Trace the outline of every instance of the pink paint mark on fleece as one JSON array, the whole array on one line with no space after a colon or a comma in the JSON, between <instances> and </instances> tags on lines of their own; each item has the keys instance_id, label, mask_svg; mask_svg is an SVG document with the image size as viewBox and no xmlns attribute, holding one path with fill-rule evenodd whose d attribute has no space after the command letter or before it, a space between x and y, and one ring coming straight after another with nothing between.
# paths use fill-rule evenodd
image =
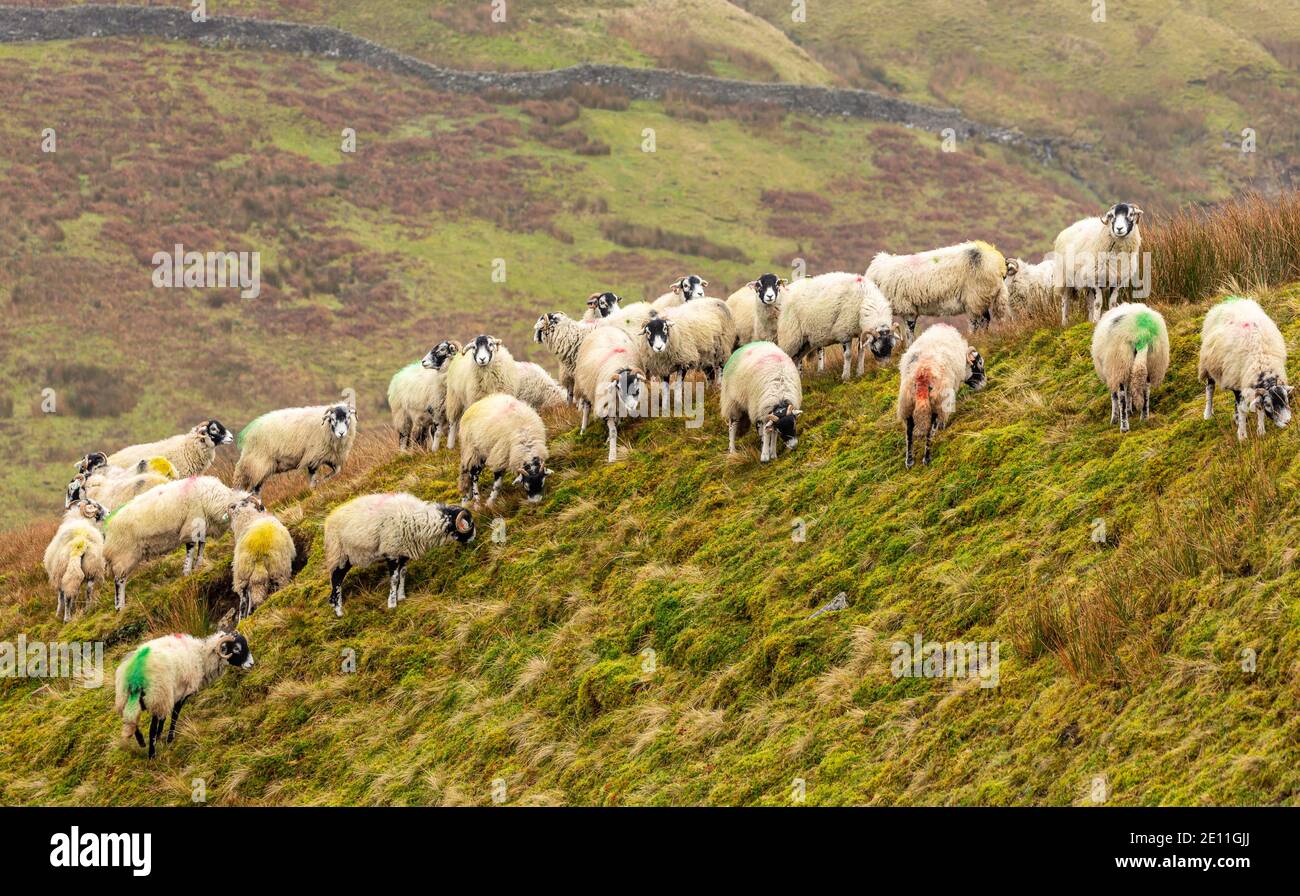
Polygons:
<instances>
[{"instance_id":1,"label":"pink paint mark on fleece","mask_svg":"<svg viewBox=\"0 0 1300 896\"><path fill-rule=\"evenodd\" d=\"M198 475L186 477L179 491L181 495L186 495L192 491L197 481Z\"/></svg>"}]
</instances>

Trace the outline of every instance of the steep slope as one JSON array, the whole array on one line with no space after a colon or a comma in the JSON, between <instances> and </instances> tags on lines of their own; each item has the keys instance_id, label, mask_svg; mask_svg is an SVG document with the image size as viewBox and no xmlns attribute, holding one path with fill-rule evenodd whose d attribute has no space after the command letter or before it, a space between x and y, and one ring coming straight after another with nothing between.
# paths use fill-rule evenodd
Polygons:
<instances>
[{"instance_id":1,"label":"steep slope","mask_svg":"<svg viewBox=\"0 0 1300 896\"><path fill-rule=\"evenodd\" d=\"M243 625L259 663L249 674L230 674L187 708L180 739L152 764L116 747L110 689L8 679L0 684L0 797L4 802L187 803L197 777L214 803L492 803L494 792L510 803L789 803L800 779L807 803L1094 803L1297 803L1297 735L1297 462L1292 429L1237 445L1223 400L1214 421L1203 422L1195 362L1202 308L1167 309L1173 347L1171 376L1154 397L1155 417L1124 436L1107 423L1108 401L1090 369L1088 324L996 335L984 341L990 387L961 397L957 418L939 437L932 469L903 470L901 430L891 417L896 373L884 369L846 386L827 374L809 380L798 449L760 467L753 444L731 462L712 393L703 429L686 430L680 420L647 421L629 429L626 459L607 467L600 433L577 437L570 418L552 418L554 480L543 504L503 503L504 543L493 543L488 516L479 515L481 538L465 551L433 555L413 565L405 604L386 611L383 569L353 574L346 618L328 614L319 529L325 511L352 492L404 488L438 500L454 496L455 463L448 454L388 458L368 445L370 467L314 495L288 494L277 507L310 552L300 576ZM176 556L141 577L121 618L104 609L62 627L36 567L41 531L27 545L11 535L0 552L0 630L6 639L108 639L107 675L131 642L178 625L199 628L224 592L229 539L214 544L210 566L188 582L175 582ZM914 639L998 643L998 684L892 676L891 643ZM1260 296L1293 345L1300 334L1300 287ZM808 617L842 591L848 609Z\"/></svg>"}]
</instances>

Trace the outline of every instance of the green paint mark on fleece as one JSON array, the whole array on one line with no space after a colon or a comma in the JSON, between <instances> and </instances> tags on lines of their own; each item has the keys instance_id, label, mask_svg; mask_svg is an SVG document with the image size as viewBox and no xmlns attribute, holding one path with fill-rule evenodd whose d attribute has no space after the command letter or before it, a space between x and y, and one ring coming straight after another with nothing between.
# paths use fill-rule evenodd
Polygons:
<instances>
[{"instance_id":1,"label":"green paint mark on fleece","mask_svg":"<svg viewBox=\"0 0 1300 896\"><path fill-rule=\"evenodd\" d=\"M1235 302L1243 301L1243 297L1234 295L1228 296L1221 300L1220 304L1225 304Z\"/></svg>"},{"instance_id":2,"label":"green paint mark on fleece","mask_svg":"<svg viewBox=\"0 0 1300 896\"><path fill-rule=\"evenodd\" d=\"M150 647L146 646L137 650L129 662L125 678L125 685L128 697L124 710L125 717L130 718L140 713L140 701L147 684L146 661L150 651Z\"/></svg>"},{"instance_id":3,"label":"green paint mark on fleece","mask_svg":"<svg viewBox=\"0 0 1300 896\"><path fill-rule=\"evenodd\" d=\"M1159 335L1159 322L1151 312L1144 311L1137 314L1136 321L1137 337L1135 345L1136 350L1149 349Z\"/></svg>"},{"instance_id":4,"label":"green paint mark on fleece","mask_svg":"<svg viewBox=\"0 0 1300 896\"><path fill-rule=\"evenodd\" d=\"M754 341L746 344L737 349L728 359L724 365L723 374L724 378L734 371L733 365L743 354L764 343L761 341Z\"/></svg>"},{"instance_id":5,"label":"green paint mark on fleece","mask_svg":"<svg viewBox=\"0 0 1300 896\"><path fill-rule=\"evenodd\" d=\"M239 449L242 450L246 439L250 432L262 422L268 415L263 415L256 418L244 427L238 434L236 442Z\"/></svg>"}]
</instances>

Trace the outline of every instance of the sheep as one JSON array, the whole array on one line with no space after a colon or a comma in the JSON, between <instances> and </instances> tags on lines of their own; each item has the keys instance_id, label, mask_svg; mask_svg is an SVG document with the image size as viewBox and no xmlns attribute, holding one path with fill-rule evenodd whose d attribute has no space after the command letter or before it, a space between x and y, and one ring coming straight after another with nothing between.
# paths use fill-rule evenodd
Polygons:
<instances>
[{"instance_id":1,"label":"sheep","mask_svg":"<svg viewBox=\"0 0 1300 896\"><path fill-rule=\"evenodd\" d=\"M1287 352L1285 343L1277 326L1256 302L1247 298L1229 297L1210 310L1204 319L1197 377L1206 384L1205 420L1212 420L1214 391L1216 386L1232 390L1236 398L1235 411L1238 441L1245 440L1247 433L1247 415L1253 409L1257 414L1257 429L1260 436L1265 434L1265 419L1271 419L1278 428L1285 428L1291 417L1289 401L1294 389L1288 385L1286 368Z\"/></svg>"},{"instance_id":2,"label":"sheep","mask_svg":"<svg viewBox=\"0 0 1300 896\"><path fill-rule=\"evenodd\" d=\"M665 379L674 371L683 376L689 369L699 370L715 382L720 382L722 369L734 348L736 337L734 320L726 303L718 299L704 297L660 312L652 310L639 332L651 352L641 351L646 373L653 379L661 377Z\"/></svg>"},{"instance_id":3,"label":"sheep","mask_svg":"<svg viewBox=\"0 0 1300 896\"><path fill-rule=\"evenodd\" d=\"M545 478L553 472L545 467L548 456L545 426L535 410L520 398L495 392L475 402L462 416L461 443L460 490L462 503L478 502L478 478L485 466L493 471L495 479L486 505L492 506L499 494L503 479L508 470L517 473L513 484L523 484L528 502L535 503L541 499Z\"/></svg>"},{"instance_id":4,"label":"sheep","mask_svg":"<svg viewBox=\"0 0 1300 896\"><path fill-rule=\"evenodd\" d=\"M43 563L51 585L57 592L56 616L61 616L64 622L70 621L74 608L75 599L84 584L87 609L93 605L95 583L104 573L103 536L98 524L102 522L106 513L104 507L93 500L77 500L66 512L61 524L44 552Z\"/></svg>"},{"instance_id":5,"label":"sheep","mask_svg":"<svg viewBox=\"0 0 1300 896\"><path fill-rule=\"evenodd\" d=\"M178 718L186 701L221 676L227 666L248 670L255 664L245 635L220 631L202 639L186 634L175 634L156 638L141 645L124 657L115 674L115 715L122 717L121 737L126 740L133 736L140 747L146 744L138 729L140 712L147 711L151 714L148 753L150 760L156 756L156 743L170 714L171 721L166 740L173 743Z\"/></svg>"},{"instance_id":6,"label":"sheep","mask_svg":"<svg viewBox=\"0 0 1300 896\"><path fill-rule=\"evenodd\" d=\"M115 609L120 611L125 605L126 582L135 569L146 559L184 545L187 550L182 574L187 575L201 563L203 550L209 536L220 532L228 520L228 507L232 502L233 491L212 476L197 476L157 486L124 504L106 518L104 553L106 564L115 581Z\"/></svg>"},{"instance_id":7,"label":"sheep","mask_svg":"<svg viewBox=\"0 0 1300 896\"><path fill-rule=\"evenodd\" d=\"M410 364L398 371L390 380L387 396L394 428L398 431L399 449L404 451L417 444L427 446L432 451L437 451L441 435L446 430L445 403L445 375L447 363L461 350L459 343L445 339L433 347L421 361Z\"/></svg>"},{"instance_id":8,"label":"sheep","mask_svg":"<svg viewBox=\"0 0 1300 896\"><path fill-rule=\"evenodd\" d=\"M913 428L918 423L925 433L925 451L922 460L927 466L931 461L931 443L935 432L945 425L955 410L957 392L963 382L974 390L980 391L986 384L984 361L979 352L972 348L955 328L947 324L937 323L927 328L905 353L900 361L900 387L896 415L906 428L905 468L913 467Z\"/></svg>"},{"instance_id":9,"label":"sheep","mask_svg":"<svg viewBox=\"0 0 1300 896\"><path fill-rule=\"evenodd\" d=\"M448 449L454 449L460 419L466 409L478 399L495 392L514 395L518 387L518 369L514 358L500 340L486 335L479 335L465 346L450 364L447 375L446 411L449 424Z\"/></svg>"},{"instance_id":10,"label":"sheep","mask_svg":"<svg viewBox=\"0 0 1300 896\"><path fill-rule=\"evenodd\" d=\"M545 345L555 356L560 365L560 385L565 390L570 404L574 399L574 367L583 340L596 324L595 320L585 318L577 322L561 312L552 312L540 316L534 326L534 338L537 343Z\"/></svg>"},{"instance_id":11,"label":"sheep","mask_svg":"<svg viewBox=\"0 0 1300 896\"><path fill-rule=\"evenodd\" d=\"M1006 306L1004 277L1006 272L1005 258L995 247L984 241L972 241L911 255L894 255L883 252L876 254L865 274L886 295L894 313L906 321L909 345L915 336L916 319L921 315L944 316L969 314L973 329L988 323L994 309Z\"/></svg>"},{"instance_id":12,"label":"sheep","mask_svg":"<svg viewBox=\"0 0 1300 896\"><path fill-rule=\"evenodd\" d=\"M175 469L165 457L159 456L141 460L131 468L126 470L102 465L95 467L91 473L80 472L68 483L65 494L65 508L76 500L87 498L97 501L108 511L114 510L134 497L158 485L177 479Z\"/></svg>"},{"instance_id":13,"label":"sheep","mask_svg":"<svg viewBox=\"0 0 1300 896\"><path fill-rule=\"evenodd\" d=\"M676 307L693 300L704 298L708 281L689 273L672 284L667 292L655 299L652 304L656 310L662 311L672 307Z\"/></svg>"},{"instance_id":14,"label":"sheep","mask_svg":"<svg viewBox=\"0 0 1300 896\"><path fill-rule=\"evenodd\" d=\"M1129 432L1129 412L1138 409L1142 420L1150 416L1150 390L1161 383L1169 367L1170 349L1167 329L1164 319L1158 312L1139 302L1116 307L1106 312L1094 329L1091 345L1091 353L1096 373L1109 390L1111 401L1111 423L1119 423L1121 432Z\"/></svg>"},{"instance_id":15,"label":"sheep","mask_svg":"<svg viewBox=\"0 0 1300 896\"><path fill-rule=\"evenodd\" d=\"M1037 264L1030 264L1020 259L1010 258L1006 259L1007 271L1005 279L1007 307L1002 312L1008 319L1022 320L1034 313L1052 308L1055 298L1056 274L1059 268L1054 257L1049 256Z\"/></svg>"},{"instance_id":16,"label":"sheep","mask_svg":"<svg viewBox=\"0 0 1300 896\"><path fill-rule=\"evenodd\" d=\"M531 362L516 362L518 375L516 395L537 411L567 403L566 391L542 366Z\"/></svg>"},{"instance_id":17,"label":"sheep","mask_svg":"<svg viewBox=\"0 0 1300 896\"><path fill-rule=\"evenodd\" d=\"M390 574L389 608L395 608L398 602L405 599L406 564L435 546L449 544L453 541L465 544L474 539L476 531L472 515L465 508L423 501L408 493L364 494L334 509L326 518L324 532L326 568L330 570L331 586L329 602L338 618L343 615L342 584L350 568L368 566L381 559L386 561Z\"/></svg>"},{"instance_id":18,"label":"sheep","mask_svg":"<svg viewBox=\"0 0 1300 896\"><path fill-rule=\"evenodd\" d=\"M583 316L584 321L594 322L608 317L619 310L622 299L613 292L598 292L591 295L586 302L587 308Z\"/></svg>"},{"instance_id":19,"label":"sheep","mask_svg":"<svg viewBox=\"0 0 1300 896\"><path fill-rule=\"evenodd\" d=\"M641 401L648 399L645 372L638 364L638 352L634 337L617 326L603 326L595 329L584 341L578 356L575 371L575 391L582 409L580 433L584 433L590 414L606 420L608 432L608 462L614 462L617 457L617 419L622 416L641 416Z\"/></svg>"},{"instance_id":20,"label":"sheep","mask_svg":"<svg viewBox=\"0 0 1300 896\"><path fill-rule=\"evenodd\" d=\"M258 417L240 432L238 440L241 453L235 469L234 481L237 489L259 494L266 480L273 475L300 470L307 472L309 489L318 485L317 475L323 466L330 470L320 482L327 481L337 475L347 458L357 435L357 412L349 400L331 405L279 409Z\"/></svg>"},{"instance_id":21,"label":"sheep","mask_svg":"<svg viewBox=\"0 0 1300 896\"><path fill-rule=\"evenodd\" d=\"M801 413L802 390L799 369L792 359L771 341L757 341L746 344L732 354L724 369L720 397L721 416L728 422L728 453L734 455L736 437L746 432L751 423L756 426L761 445L760 462L776 459L778 435L785 441L787 449L793 449L797 443L796 419Z\"/></svg>"},{"instance_id":22,"label":"sheep","mask_svg":"<svg viewBox=\"0 0 1300 896\"><path fill-rule=\"evenodd\" d=\"M868 347L878 361L888 360L901 336L901 330L894 322L891 307L881 290L866 276L837 272L799 279L788 286L782 299L777 326L777 345L798 364L811 352L838 343L843 349L842 381L849 381L853 361L852 340L860 338L858 375L865 373L865 358Z\"/></svg>"},{"instance_id":23,"label":"sheep","mask_svg":"<svg viewBox=\"0 0 1300 896\"><path fill-rule=\"evenodd\" d=\"M1054 251L1060 270L1056 280L1061 298L1062 326L1068 324L1069 299L1073 296L1088 300L1089 320L1095 323L1101 316L1103 287L1111 287L1108 307L1115 308L1121 286L1137 276L1141 237L1138 226L1143 211L1135 205L1121 202L1111 206L1103 216L1086 218L1076 222L1062 231L1055 240Z\"/></svg>"},{"instance_id":24,"label":"sheep","mask_svg":"<svg viewBox=\"0 0 1300 896\"><path fill-rule=\"evenodd\" d=\"M156 442L131 446L120 450L109 456L106 460L108 467L128 468L140 461L155 456L163 456L171 463L180 478L199 475L208 469L214 460L216 446L233 442L233 436L219 421L212 419L199 424L187 433L175 436Z\"/></svg>"},{"instance_id":25,"label":"sheep","mask_svg":"<svg viewBox=\"0 0 1300 896\"><path fill-rule=\"evenodd\" d=\"M732 314L736 329L736 337L733 349L753 341L765 341L774 342L777 338L777 326L780 310L780 297L787 284L787 280L765 272L761 277L738 289L727 298L726 303Z\"/></svg>"},{"instance_id":26,"label":"sheep","mask_svg":"<svg viewBox=\"0 0 1300 896\"><path fill-rule=\"evenodd\" d=\"M251 614L274 592L288 583L292 576L292 565L297 553L295 544L289 531L276 517L268 513L257 495L246 495L228 505L231 529L235 540L232 565L232 588L238 599L235 624Z\"/></svg>"}]
</instances>

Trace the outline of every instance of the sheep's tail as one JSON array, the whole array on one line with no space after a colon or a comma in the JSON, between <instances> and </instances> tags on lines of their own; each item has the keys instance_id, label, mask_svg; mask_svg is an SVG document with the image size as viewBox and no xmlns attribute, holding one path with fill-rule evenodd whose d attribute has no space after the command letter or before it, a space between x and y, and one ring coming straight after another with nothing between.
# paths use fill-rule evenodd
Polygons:
<instances>
[{"instance_id":1,"label":"sheep's tail","mask_svg":"<svg viewBox=\"0 0 1300 896\"><path fill-rule=\"evenodd\" d=\"M932 401L933 378L929 369L921 369L916 374L914 380L914 404L912 415L917 433L923 438L930 426L933 414Z\"/></svg>"},{"instance_id":2,"label":"sheep's tail","mask_svg":"<svg viewBox=\"0 0 1300 896\"><path fill-rule=\"evenodd\" d=\"M83 566L83 559L88 546L86 539L78 537L69 544L69 556L60 585L62 592L66 595L75 595L80 588L86 578Z\"/></svg>"},{"instance_id":3,"label":"sheep's tail","mask_svg":"<svg viewBox=\"0 0 1300 896\"><path fill-rule=\"evenodd\" d=\"M1149 347L1144 345L1136 351L1130 372L1128 389L1130 404L1140 412L1142 408L1148 380L1148 363Z\"/></svg>"}]
</instances>

